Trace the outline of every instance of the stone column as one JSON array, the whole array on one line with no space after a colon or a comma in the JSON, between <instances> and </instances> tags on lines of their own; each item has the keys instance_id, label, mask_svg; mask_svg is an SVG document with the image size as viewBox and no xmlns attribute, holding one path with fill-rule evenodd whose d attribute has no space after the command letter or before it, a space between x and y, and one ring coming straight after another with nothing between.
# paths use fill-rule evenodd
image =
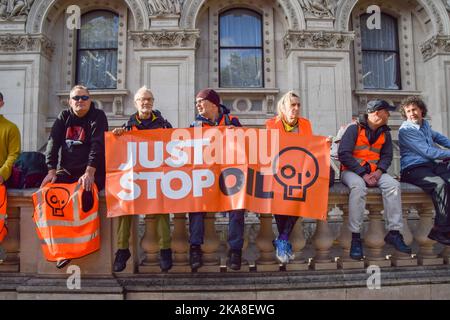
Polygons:
<instances>
[{"instance_id":1,"label":"stone column","mask_svg":"<svg viewBox=\"0 0 450 320\"><path fill-rule=\"evenodd\" d=\"M20 246L20 211L18 207L7 207L7 218L6 220L8 232L1 245L6 252L6 257L4 261L0 265L0 272L19 272L19 266L20 262L19 258Z\"/></svg>"},{"instance_id":2,"label":"stone column","mask_svg":"<svg viewBox=\"0 0 450 320\"><path fill-rule=\"evenodd\" d=\"M173 263L173 268L169 271L176 272L190 272L191 270L188 260L188 253L189 247L187 231L186 226L186 214L174 214L173 222L174 226L172 237Z\"/></svg>"},{"instance_id":3,"label":"stone column","mask_svg":"<svg viewBox=\"0 0 450 320\"><path fill-rule=\"evenodd\" d=\"M372 265L376 265L380 267L387 267L391 266L391 261L386 258L383 252L383 249L385 244L384 240L385 232L384 224L382 220L383 217L381 213L383 207L382 203L378 204L373 204L368 206L369 212L369 224L367 232L364 236L364 242L367 252L366 256L365 261L366 266Z\"/></svg>"},{"instance_id":4,"label":"stone column","mask_svg":"<svg viewBox=\"0 0 450 320\"><path fill-rule=\"evenodd\" d=\"M199 268L197 272L220 272L220 262L217 254L220 244L219 236L217 235L215 227L215 213L209 212L205 214L204 227L205 225L204 244L202 245L203 257L203 267Z\"/></svg>"},{"instance_id":5,"label":"stone column","mask_svg":"<svg viewBox=\"0 0 450 320\"><path fill-rule=\"evenodd\" d=\"M313 238L312 237L314 247L316 252L314 257L311 263L312 268L316 270L330 270L337 269L337 263L332 259L331 254L331 248L334 242L334 238L328 223L327 221L317 220L316 229Z\"/></svg>"},{"instance_id":6,"label":"stone column","mask_svg":"<svg viewBox=\"0 0 450 320\"><path fill-rule=\"evenodd\" d=\"M420 218L418 227L414 237L419 246L419 250L417 254L418 260L419 265L440 265L444 262L442 257L438 257L433 251L433 246L436 242L436 241L429 239L428 235L433 225L433 220L434 208L433 203L429 202L424 204L418 208Z\"/></svg>"},{"instance_id":7,"label":"stone column","mask_svg":"<svg viewBox=\"0 0 450 320\"><path fill-rule=\"evenodd\" d=\"M279 270L279 266L276 262L274 256L274 251L273 243L274 235L272 227L273 216L270 214L259 214L260 223L260 227L258 235L256 239L256 245L259 250L259 257L256 262L258 271L275 271Z\"/></svg>"},{"instance_id":8,"label":"stone column","mask_svg":"<svg viewBox=\"0 0 450 320\"><path fill-rule=\"evenodd\" d=\"M149 214L144 217L145 225L145 231L143 237L141 241L141 246L144 251L145 257L138 269L140 273L141 272L160 272L159 261L159 240L157 234L156 220L154 215Z\"/></svg>"},{"instance_id":9,"label":"stone column","mask_svg":"<svg viewBox=\"0 0 450 320\"><path fill-rule=\"evenodd\" d=\"M306 244L306 240L304 235L303 224L303 218L299 217L294 227L290 236L289 241L291 242L293 251L295 255L294 260L289 262L286 266L286 270L289 271L307 270L309 268L308 263L302 255L302 251Z\"/></svg>"},{"instance_id":10,"label":"stone column","mask_svg":"<svg viewBox=\"0 0 450 320\"><path fill-rule=\"evenodd\" d=\"M342 254L338 261L339 268L346 269L364 269L364 260L358 261L350 258L350 250L351 246L352 234L349 228L349 209L348 205L341 205L340 208L344 212L342 217L343 221L341 226L340 233L337 239L342 249Z\"/></svg>"},{"instance_id":11,"label":"stone column","mask_svg":"<svg viewBox=\"0 0 450 320\"><path fill-rule=\"evenodd\" d=\"M394 252L391 258L393 265L398 267L405 266L417 266L417 259L415 256L414 258L409 254L404 253L394 249ZM400 231L403 236L405 244L409 246L413 243L413 236L409 227L408 220L409 208L403 206L403 229Z\"/></svg>"}]
</instances>

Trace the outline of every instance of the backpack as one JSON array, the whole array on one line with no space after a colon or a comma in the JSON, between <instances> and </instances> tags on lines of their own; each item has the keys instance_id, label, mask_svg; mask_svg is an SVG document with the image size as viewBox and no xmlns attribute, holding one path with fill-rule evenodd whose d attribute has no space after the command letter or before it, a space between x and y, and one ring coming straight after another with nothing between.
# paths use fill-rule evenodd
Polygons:
<instances>
[{"instance_id":1,"label":"backpack","mask_svg":"<svg viewBox=\"0 0 450 320\"><path fill-rule=\"evenodd\" d=\"M48 172L44 154L37 152L22 152L14 163L11 176L8 180L7 184L9 188L23 189L26 188L38 188L41 184Z\"/></svg>"}]
</instances>

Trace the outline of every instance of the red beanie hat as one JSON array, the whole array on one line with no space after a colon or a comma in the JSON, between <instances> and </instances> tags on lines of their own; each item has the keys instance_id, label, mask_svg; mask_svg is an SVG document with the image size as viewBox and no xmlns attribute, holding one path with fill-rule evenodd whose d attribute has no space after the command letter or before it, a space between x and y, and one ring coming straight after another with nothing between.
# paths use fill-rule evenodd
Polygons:
<instances>
[{"instance_id":1,"label":"red beanie hat","mask_svg":"<svg viewBox=\"0 0 450 320\"><path fill-rule=\"evenodd\" d=\"M220 98L217 92L212 89L208 89L210 88L202 90L197 94L196 98L206 99L207 100L218 106L220 106Z\"/></svg>"}]
</instances>

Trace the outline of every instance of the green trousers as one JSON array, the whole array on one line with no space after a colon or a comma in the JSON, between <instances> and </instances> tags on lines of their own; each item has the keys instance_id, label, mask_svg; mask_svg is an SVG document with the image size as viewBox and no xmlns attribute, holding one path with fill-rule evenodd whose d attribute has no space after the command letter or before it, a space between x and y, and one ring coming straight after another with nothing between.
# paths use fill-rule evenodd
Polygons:
<instances>
[{"instance_id":1,"label":"green trousers","mask_svg":"<svg viewBox=\"0 0 450 320\"><path fill-rule=\"evenodd\" d=\"M160 249L169 249L171 246L170 223L170 214L158 214L155 215L157 230L157 235L159 239L159 243ZM118 240L118 249L125 249L129 248L129 241L133 216L131 215L127 215L125 216L121 216L118 218L119 220L117 232Z\"/></svg>"}]
</instances>

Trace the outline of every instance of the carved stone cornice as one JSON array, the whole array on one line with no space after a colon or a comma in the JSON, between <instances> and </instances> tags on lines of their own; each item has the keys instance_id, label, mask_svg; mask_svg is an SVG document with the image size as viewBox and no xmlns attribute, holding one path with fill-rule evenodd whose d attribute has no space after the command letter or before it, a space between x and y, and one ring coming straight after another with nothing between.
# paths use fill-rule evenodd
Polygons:
<instances>
[{"instance_id":1,"label":"carved stone cornice","mask_svg":"<svg viewBox=\"0 0 450 320\"><path fill-rule=\"evenodd\" d=\"M163 49L170 48L191 49L195 49L199 38L199 30L163 30L154 30L142 32L141 31L137 32L129 31L129 39L133 41L134 49Z\"/></svg>"},{"instance_id":2,"label":"carved stone cornice","mask_svg":"<svg viewBox=\"0 0 450 320\"><path fill-rule=\"evenodd\" d=\"M420 45L420 49L423 56L424 61L426 61L438 54L450 54L450 36L446 35L435 35Z\"/></svg>"},{"instance_id":3,"label":"carved stone cornice","mask_svg":"<svg viewBox=\"0 0 450 320\"><path fill-rule=\"evenodd\" d=\"M0 34L0 53L39 53L51 60L54 51L55 45L50 39L43 35L36 35L24 34L26 35L13 34L7 33L9 34Z\"/></svg>"},{"instance_id":4,"label":"carved stone cornice","mask_svg":"<svg viewBox=\"0 0 450 320\"><path fill-rule=\"evenodd\" d=\"M314 50L342 50L344 51L349 50L351 41L354 40L354 33L352 32L319 31L291 31L293 30L287 32L283 40L284 48L287 55L293 50L311 49Z\"/></svg>"}]
</instances>

